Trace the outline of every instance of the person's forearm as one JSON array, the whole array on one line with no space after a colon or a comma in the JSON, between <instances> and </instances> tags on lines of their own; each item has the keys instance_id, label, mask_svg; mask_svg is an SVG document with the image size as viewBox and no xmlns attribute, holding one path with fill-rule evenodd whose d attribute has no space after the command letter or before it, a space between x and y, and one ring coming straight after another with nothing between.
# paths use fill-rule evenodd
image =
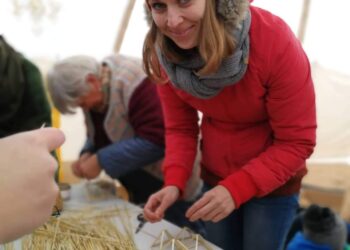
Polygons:
<instances>
[{"instance_id":1,"label":"person's forearm","mask_svg":"<svg viewBox=\"0 0 350 250\"><path fill-rule=\"evenodd\" d=\"M104 170L113 178L117 178L126 174L132 171L143 167L156 161L161 159L164 155L164 151L163 147L157 145L145 139L138 137L133 137L133 138L117 143L113 144L98 151L97 155L99 163Z\"/></svg>"},{"instance_id":2,"label":"person's forearm","mask_svg":"<svg viewBox=\"0 0 350 250\"><path fill-rule=\"evenodd\" d=\"M95 152L95 148L93 143L88 137L83 147L80 152L80 156L84 154L85 153L93 153Z\"/></svg>"}]
</instances>

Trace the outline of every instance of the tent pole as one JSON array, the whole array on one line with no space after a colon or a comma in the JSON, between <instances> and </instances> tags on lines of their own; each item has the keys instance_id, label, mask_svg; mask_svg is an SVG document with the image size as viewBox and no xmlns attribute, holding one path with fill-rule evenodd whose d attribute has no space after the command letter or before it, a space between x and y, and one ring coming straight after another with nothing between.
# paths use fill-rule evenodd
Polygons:
<instances>
[{"instance_id":1,"label":"tent pole","mask_svg":"<svg viewBox=\"0 0 350 250\"><path fill-rule=\"evenodd\" d=\"M298 32L298 37L302 44L304 41L304 40L306 29L309 13L311 0L305 0L303 1L303 5L302 14L300 20Z\"/></svg>"},{"instance_id":2,"label":"tent pole","mask_svg":"<svg viewBox=\"0 0 350 250\"><path fill-rule=\"evenodd\" d=\"M120 25L116 40L114 46L114 53L119 53L121 47L125 34L133 9L135 2L135 0L129 0L129 2L123 16L122 21Z\"/></svg>"}]
</instances>

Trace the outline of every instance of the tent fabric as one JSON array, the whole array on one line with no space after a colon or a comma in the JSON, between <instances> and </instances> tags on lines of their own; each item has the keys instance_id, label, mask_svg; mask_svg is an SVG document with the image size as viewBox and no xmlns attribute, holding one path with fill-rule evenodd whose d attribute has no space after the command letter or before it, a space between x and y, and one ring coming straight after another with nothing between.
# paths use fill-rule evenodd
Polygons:
<instances>
[{"instance_id":1,"label":"tent fabric","mask_svg":"<svg viewBox=\"0 0 350 250\"><path fill-rule=\"evenodd\" d=\"M317 120L318 124L317 135L317 144L312 159L323 160L336 159L344 159L350 157L350 100L349 96L350 92L350 75L345 75L329 69L324 68L318 64L312 64L312 73L315 87L317 108Z\"/></svg>"}]
</instances>

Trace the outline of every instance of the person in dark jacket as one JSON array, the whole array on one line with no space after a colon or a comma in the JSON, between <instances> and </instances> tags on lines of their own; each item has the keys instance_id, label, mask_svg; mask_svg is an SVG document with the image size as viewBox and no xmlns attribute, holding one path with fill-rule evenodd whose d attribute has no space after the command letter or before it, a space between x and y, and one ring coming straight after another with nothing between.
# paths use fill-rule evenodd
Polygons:
<instances>
[{"instance_id":1,"label":"person in dark jacket","mask_svg":"<svg viewBox=\"0 0 350 250\"><path fill-rule=\"evenodd\" d=\"M16 133L39 128L44 124L49 127L51 124L51 110L44 86L42 76L37 66L27 59L21 54L11 47L6 41L3 36L0 36L0 138Z\"/></svg>"}]
</instances>

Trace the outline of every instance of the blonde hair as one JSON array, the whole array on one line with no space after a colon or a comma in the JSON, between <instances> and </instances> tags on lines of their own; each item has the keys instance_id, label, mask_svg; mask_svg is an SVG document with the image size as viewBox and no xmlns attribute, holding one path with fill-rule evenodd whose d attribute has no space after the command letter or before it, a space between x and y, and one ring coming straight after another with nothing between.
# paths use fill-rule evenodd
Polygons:
<instances>
[{"instance_id":1,"label":"blonde hair","mask_svg":"<svg viewBox=\"0 0 350 250\"><path fill-rule=\"evenodd\" d=\"M221 64L222 60L233 53L236 43L234 39L225 27L223 18L216 14L216 9L215 0L206 0L205 12L202 21L199 34L200 38L198 48L199 53L205 63L204 67L198 71L198 75L207 75L216 72ZM143 64L145 72L150 78L156 82L165 82L166 80L161 71L160 63L157 56L155 47L156 43L166 58L175 63L186 58L180 48L177 47L175 43L161 33L152 19L151 27L146 36L143 47Z\"/></svg>"}]
</instances>

